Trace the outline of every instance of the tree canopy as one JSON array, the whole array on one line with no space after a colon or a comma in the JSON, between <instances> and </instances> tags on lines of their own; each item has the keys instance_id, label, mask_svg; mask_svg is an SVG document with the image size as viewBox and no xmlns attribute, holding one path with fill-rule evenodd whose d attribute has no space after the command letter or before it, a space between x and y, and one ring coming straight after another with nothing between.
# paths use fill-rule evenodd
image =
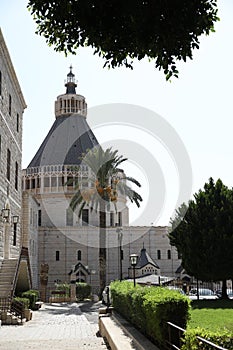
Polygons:
<instances>
[{"instance_id":1,"label":"tree canopy","mask_svg":"<svg viewBox=\"0 0 233 350\"><path fill-rule=\"evenodd\" d=\"M172 76L178 76L176 61L181 60L192 59L192 50L199 47L199 37L203 34L208 34L214 30L214 23L218 20L216 0L117 0L29 0L28 7L37 25L37 33L44 36L49 45L53 45L56 51L76 53L77 47L90 46L95 49L95 53L104 58L106 66L115 68L122 65L132 68L134 58L140 60L146 57L155 61L155 67L164 71L167 80Z\"/></svg>"},{"instance_id":2,"label":"tree canopy","mask_svg":"<svg viewBox=\"0 0 233 350\"><path fill-rule=\"evenodd\" d=\"M204 190L200 190L194 196L194 200L190 201L188 207L184 204L176 211L176 216L172 222L172 230L169 235L171 244L175 246L182 257L182 264L187 273L203 281L225 281L228 279L232 279L233 263L232 246L233 248L233 190L224 185L219 178L215 184L214 179L210 178L209 182L204 185Z\"/></svg>"}]
</instances>

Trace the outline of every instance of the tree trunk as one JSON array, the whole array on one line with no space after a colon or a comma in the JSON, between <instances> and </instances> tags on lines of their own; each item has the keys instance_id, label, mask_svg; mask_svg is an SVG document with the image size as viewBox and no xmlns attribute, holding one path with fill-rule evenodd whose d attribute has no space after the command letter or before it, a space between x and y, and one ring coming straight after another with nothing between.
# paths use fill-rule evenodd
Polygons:
<instances>
[{"instance_id":1,"label":"tree trunk","mask_svg":"<svg viewBox=\"0 0 233 350\"><path fill-rule=\"evenodd\" d=\"M100 298L102 295L102 293L106 285L106 211L105 204L101 203L100 207L99 218L99 271L100 291Z\"/></svg>"},{"instance_id":2,"label":"tree trunk","mask_svg":"<svg viewBox=\"0 0 233 350\"><path fill-rule=\"evenodd\" d=\"M224 299L228 299L227 290L227 285L226 280L225 278L222 282L222 294L221 298Z\"/></svg>"}]
</instances>

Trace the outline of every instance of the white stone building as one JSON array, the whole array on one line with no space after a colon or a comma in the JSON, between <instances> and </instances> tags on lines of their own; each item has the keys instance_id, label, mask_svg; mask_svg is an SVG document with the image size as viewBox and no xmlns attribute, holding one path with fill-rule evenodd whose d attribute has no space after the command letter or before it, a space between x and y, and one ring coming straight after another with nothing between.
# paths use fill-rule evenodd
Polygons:
<instances>
[{"instance_id":1,"label":"white stone building","mask_svg":"<svg viewBox=\"0 0 233 350\"><path fill-rule=\"evenodd\" d=\"M27 289L31 286L28 253L27 249L22 245L21 226L21 204L22 200L21 179L22 141L22 129L23 113L26 105L16 74L5 42L0 29L0 298L13 295L14 291L19 288Z\"/></svg>"},{"instance_id":2,"label":"white stone building","mask_svg":"<svg viewBox=\"0 0 233 350\"><path fill-rule=\"evenodd\" d=\"M71 69L67 76L66 87L66 93L58 96L55 105L55 121L43 142L28 167L24 170L22 179L24 195L23 200L24 245L28 246L33 270L33 282L37 283L41 265L48 264L48 290L54 288L55 282L85 281L91 284L95 293L99 292L99 268L98 264L99 244L99 221L98 214L94 211L90 211L87 207L83 209L82 218L78 218L78 209L73 213L69 208L69 204L74 192L74 181L76 177L88 178L90 170L83 165L78 171L76 166L80 164L80 158L87 150L99 145L87 122L87 106L84 96L77 94L75 77ZM107 243L107 283L116 278L127 278L130 264L129 259L130 254L135 253L140 254L141 248L145 247L148 253L158 266L160 273L164 275L174 276L176 270L180 264L175 248L170 246L167 234L167 227L130 227L128 223L128 209L123 198L121 199L117 214L112 208L107 214ZM38 248L38 264L36 269L37 257L37 246Z\"/></svg>"}]
</instances>

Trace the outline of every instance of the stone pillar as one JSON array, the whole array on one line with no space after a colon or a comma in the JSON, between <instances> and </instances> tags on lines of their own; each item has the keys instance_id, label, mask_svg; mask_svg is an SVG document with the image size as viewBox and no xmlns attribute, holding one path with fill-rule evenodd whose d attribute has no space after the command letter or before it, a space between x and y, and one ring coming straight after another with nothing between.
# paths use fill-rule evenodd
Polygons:
<instances>
[{"instance_id":1,"label":"stone pillar","mask_svg":"<svg viewBox=\"0 0 233 350\"><path fill-rule=\"evenodd\" d=\"M70 301L72 302L76 302L76 285L75 283L71 283L70 286Z\"/></svg>"},{"instance_id":2,"label":"stone pillar","mask_svg":"<svg viewBox=\"0 0 233 350\"><path fill-rule=\"evenodd\" d=\"M45 264L41 264L40 271L40 287L41 285L40 292L40 299L45 302L47 301L46 298L46 294L48 279L48 275L49 265L44 263Z\"/></svg>"}]
</instances>

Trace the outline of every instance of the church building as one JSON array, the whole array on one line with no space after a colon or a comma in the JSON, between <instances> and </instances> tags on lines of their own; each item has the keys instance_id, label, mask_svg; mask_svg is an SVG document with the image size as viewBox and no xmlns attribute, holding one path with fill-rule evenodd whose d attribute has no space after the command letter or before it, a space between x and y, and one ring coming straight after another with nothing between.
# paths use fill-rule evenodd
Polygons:
<instances>
[{"instance_id":1,"label":"church building","mask_svg":"<svg viewBox=\"0 0 233 350\"><path fill-rule=\"evenodd\" d=\"M47 265L47 290L53 289L56 283L61 283L73 281L83 281L91 284L93 292L99 294L99 268L98 264L99 244L99 215L87 207L83 208L81 218L78 214L78 208L74 213L69 207L71 199L75 192L75 178L89 178L91 169L80 164L82 155L94 147L98 146L98 142L87 121L88 110L85 97L76 93L77 84L71 67L65 84L66 92L58 96L55 102L55 120L47 135L27 168L23 170L22 180L23 194L23 226L22 230L25 243L29 251L31 261L33 284L35 288L40 284L41 267ZM154 261L154 265L148 267L155 273L171 276L175 276L175 272L180 264L175 247L170 246L167 234L167 227L139 227L129 226L127 205L119 205L117 213L113 210L107 213L106 222L107 267L106 276L107 283L115 279L127 278L130 265L129 256L133 253L140 254L143 247L151 258L150 262Z\"/></svg>"}]
</instances>

